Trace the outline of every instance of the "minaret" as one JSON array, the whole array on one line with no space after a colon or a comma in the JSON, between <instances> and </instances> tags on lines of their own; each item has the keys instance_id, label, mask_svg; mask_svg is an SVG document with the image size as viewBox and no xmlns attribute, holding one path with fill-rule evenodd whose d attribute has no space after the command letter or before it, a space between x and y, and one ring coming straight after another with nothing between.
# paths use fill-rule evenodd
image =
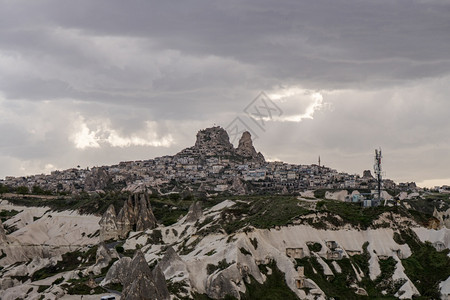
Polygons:
<instances>
[{"instance_id":1,"label":"minaret","mask_svg":"<svg viewBox=\"0 0 450 300\"><path fill-rule=\"evenodd\" d=\"M322 179L321 164L320 156L319 154L318 161L318 170L319 174L320 184L322 187Z\"/></svg>"}]
</instances>

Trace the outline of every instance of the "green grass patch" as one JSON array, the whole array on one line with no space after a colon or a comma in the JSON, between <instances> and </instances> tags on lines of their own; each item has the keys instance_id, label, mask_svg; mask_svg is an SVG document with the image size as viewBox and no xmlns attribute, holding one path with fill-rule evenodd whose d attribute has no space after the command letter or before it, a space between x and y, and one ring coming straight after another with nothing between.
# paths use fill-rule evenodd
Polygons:
<instances>
[{"instance_id":1,"label":"green grass patch","mask_svg":"<svg viewBox=\"0 0 450 300\"><path fill-rule=\"evenodd\" d=\"M69 252L62 255L62 260L58 261L56 265L52 266L45 267L33 273L32 278L31 276L32 281L35 281L47 278L60 273L63 272L74 270L80 267L87 266L91 265L95 263L96 257L97 245L84 252L79 251Z\"/></svg>"},{"instance_id":2,"label":"green grass patch","mask_svg":"<svg viewBox=\"0 0 450 300\"><path fill-rule=\"evenodd\" d=\"M67 291L69 295L84 295L101 294L106 292L103 288L98 286L98 287L93 288L93 289L83 283L79 283L74 285L68 286Z\"/></svg>"},{"instance_id":3,"label":"green grass patch","mask_svg":"<svg viewBox=\"0 0 450 300\"><path fill-rule=\"evenodd\" d=\"M62 277L60 277L56 279L52 284L53 285L57 285L63 282L64 280L64 278Z\"/></svg>"},{"instance_id":4,"label":"green grass patch","mask_svg":"<svg viewBox=\"0 0 450 300\"><path fill-rule=\"evenodd\" d=\"M423 296L428 298L439 299L440 295L439 288L439 282L447 279L450 275L450 259L448 256L449 250L447 249L441 252L437 252L435 248L428 242L419 246L410 246L413 250L413 254L409 257L402 260L402 263L405 268L405 272L417 288L421 294Z\"/></svg>"},{"instance_id":5,"label":"green grass patch","mask_svg":"<svg viewBox=\"0 0 450 300\"><path fill-rule=\"evenodd\" d=\"M314 191L314 197L317 198L324 199L325 197L326 191L328 190L322 189L318 189Z\"/></svg>"},{"instance_id":6,"label":"green grass patch","mask_svg":"<svg viewBox=\"0 0 450 300\"><path fill-rule=\"evenodd\" d=\"M122 284L118 283L109 283L109 284L105 286L108 289L120 292L122 292L123 288Z\"/></svg>"},{"instance_id":7,"label":"green grass patch","mask_svg":"<svg viewBox=\"0 0 450 300\"><path fill-rule=\"evenodd\" d=\"M234 232L248 225L258 228L266 229L291 224L294 219L305 214L309 213L309 210L299 206L299 200L291 196L245 196L245 198L239 197L246 202L237 202L234 206L224 209L221 215L221 223L225 231L229 234Z\"/></svg>"},{"instance_id":8,"label":"green grass patch","mask_svg":"<svg viewBox=\"0 0 450 300\"><path fill-rule=\"evenodd\" d=\"M251 252L250 252L244 248L243 247L239 247L241 248L239 249L242 254L246 255L250 255L251 256L252 255Z\"/></svg>"},{"instance_id":9,"label":"green grass patch","mask_svg":"<svg viewBox=\"0 0 450 300\"><path fill-rule=\"evenodd\" d=\"M341 259L336 261L342 271L341 273L334 272L334 276L324 276L322 267L315 257L306 257L302 259L296 259L296 265L304 267L305 276L315 282L325 293L328 297L336 299L397 299L393 296L400 286L394 286L391 278L395 268L396 261L391 257L384 261L380 259L381 275L374 281L370 280L369 275L369 262L370 257L367 248L368 244L365 244L363 254ZM352 264L357 268L359 267L365 275L358 284L367 291L368 297L357 295L351 285L358 280L352 266ZM333 260L324 260L330 266ZM383 295L381 292L383 289L387 291L387 295ZM305 289L306 293L309 290ZM313 269L317 271L316 274Z\"/></svg>"},{"instance_id":10,"label":"green grass patch","mask_svg":"<svg viewBox=\"0 0 450 300\"><path fill-rule=\"evenodd\" d=\"M0 218L2 222L4 222L9 219L13 217L19 213L19 211L15 210L4 210L0 211Z\"/></svg>"},{"instance_id":11,"label":"green grass patch","mask_svg":"<svg viewBox=\"0 0 450 300\"><path fill-rule=\"evenodd\" d=\"M191 299L188 297L184 297L180 295L187 295L188 293L188 286L184 281L180 281L174 282L171 280L166 280L167 285L170 295L177 296L178 298L185 299Z\"/></svg>"},{"instance_id":12,"label":"green grass patch","mask_svg":"<svg viewBox=\"0 0 450 300\"><path fill-rule=\"evenodd\" d=\"M49 285L41 285L39 286L38 287L37 293L38 291L38 293L42 293L50 287Z\"/></svg>"},{"instance_id":13,"label":"green grass patch","mask_svg":"<svg viewBox=\"0 0 450 300\"><path fill-rule=\"evenodd\" d=\"M10 197L5 199L12 203L17 205L41 207L43 206L47 206L56 211L69 210L77 210L83 214L102 214L106 211L110 204L113 204L117 213L131 194L127 192L109 192L102 194L89 194L85 192L79 193L81 194L66 196L40 196L36 195L30 196L24 195L21 197Z\"/></svg>"},{"instance_id":14,"label":"green grass patch","mask_svg":"<svg viewBox=\"0 0 450 300\"><path fill-rule=\"evenodd\" d=\"M323 204L319 207L315 207L321 212L327 212L332 215L326 220L337 226L341 226L345 224L350 224L355 226L359 226L364 229L365 229L371 226L374 220L375 220L383 213L389 211L393 211L397 213L398 209L394 207L394 208L383 206L365 208L361 207L359 203L344 202L332 200L323 200ZM343 221L340 221L333 217L333 215L337 215L341 217Z\"/></svg>"},{"instance_id":15,"label":"green grass patch","mask_svg":"<svg viewBox=\"0 0 450 300\"><path fill-rule=\"evenodd\" d=\"M219 261L217 265L212 264L208 264L207 267L207 274L210 275L216 271L217 270L223 270L229 267L232 263L228 263L225 258L224 260Z\"/></svg>"},{"instance_id":16,"label":"green grass patch","mask_svg":"<svg viewBox=\"0 0 450 300\"><path fill-rule=\"evenodd\" d=\"M246 293L241 295L241 299L246 300L256 299L263 300L290 300L299 299L296 295L287 285L285 279L285 275L278 268L275 262L273 262L265 267L269 267L272 271L271 275L266 275L267 277L266 281L262 284L258 283L253 277L250 277L251 282L250 284L246 283Z\"/></svg>"}]
</instances>

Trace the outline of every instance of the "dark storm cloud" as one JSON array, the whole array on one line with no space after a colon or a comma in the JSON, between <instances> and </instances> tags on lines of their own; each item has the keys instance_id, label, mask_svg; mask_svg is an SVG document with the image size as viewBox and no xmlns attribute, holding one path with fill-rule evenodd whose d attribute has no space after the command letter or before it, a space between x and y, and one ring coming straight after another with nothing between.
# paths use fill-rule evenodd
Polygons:
<instances>
[{"instance_id":1,"label":"dark storm cloud","mask_svg":"<svg viewBox=\"0 0 450 300\"><path fill-rule=\"evenodd\" d=\"M259 1L255 3L236 1L192 1L176 2L130 1L41 1L30 3L8 1L3 3L2 18L4 24L0 41L2 48L22 53L29 58L44 59L76 69L88 68L93 74L106 76L108 81L124 88L142 88L143 82L140 86L132 85L133 81L145 79L152 90L176 90L183 91L198 87L199 80L202 85L215 83L213 73L218 72L218 81L225 79L233 70L208 69L198 64L200 74L190 69L185 76L176 76L184 66L191 67L186 56L200 57L217 56L258 70L263 78L253 78L258 83L302 83L305 87L318 88L333 88L352 87L356 81L363 86L384 85L395 82L445 74L449 69L450 37L449 4L434 2L394 1L361 2L345 1L291 1L280 3L272 1ZM135 65L119 67L112 62L105 61L94 52L93 41L64 39L64 32L54 33L58 28L70 30L79 30L80 37L119 37L138 38L138 54L155 52L155 57L168 55L164 51L171 49L180 53L179 60L161 67L159 77L151 73L157 66L147 65L149 69L141 69ZM90 98L109 100L115 96L92 93ZM137 99L129 94L126 99L132 100ZM96 87L104 90L108 87ZM151 56L142 58L148 60Z\"/></svg>"}]
</instances>

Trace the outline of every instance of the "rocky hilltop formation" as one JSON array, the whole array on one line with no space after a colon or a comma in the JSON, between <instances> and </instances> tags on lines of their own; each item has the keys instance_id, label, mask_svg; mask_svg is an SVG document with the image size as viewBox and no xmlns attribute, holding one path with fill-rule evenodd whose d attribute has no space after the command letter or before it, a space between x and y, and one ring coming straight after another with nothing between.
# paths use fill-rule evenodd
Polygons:
<instances>
[{"instance_id":1,"label":"rocky hilltop formation","mask_svg":"<svg viewBox=\"0 0 450 300\"><path fill-rule=\"evenodd\" d=\"M142 231L155 228L157 222L152 210L148 195L147 193L137 193L130 196L116 216L114 207L111 204L99 222L100 228L100 240L103 241L110 239L122 238L126 238L130 231Z\"/></svg>"},{"instance_id":2,"label":"rocky hilltop formation","mask_svg":"<svg viewBox=\"0 0 450 300\"><path fill-rule=\"evenodd\" d=\"M228 151L232 151L233 147L229 140L229 137L227 133L222 127L216 126L217 127L208 128L199 131L196 136L196 142L194 147L198 149L204 150L208 150L219 153L225 153Z\"/></svg>"},{"instance_id":3,"label":"rocky hilltop formation","mask_svg":"<svg viewBox=\"0 0 450 300\"><path fill-rule=\"evenodd\" d=\"M178 153L176 156L198 156L201 158L205 158L215 156L219 156L225 158L235 158L243 160L259 162L265 162L264 156L259 152L256 151L252 143L251 134L247 131L244 132L240 138L238 147L234 148L229 139L228 133L222 127L217 126L201 130L197 133L195 146L187 148Z\"/></svg>"}]
</instances>

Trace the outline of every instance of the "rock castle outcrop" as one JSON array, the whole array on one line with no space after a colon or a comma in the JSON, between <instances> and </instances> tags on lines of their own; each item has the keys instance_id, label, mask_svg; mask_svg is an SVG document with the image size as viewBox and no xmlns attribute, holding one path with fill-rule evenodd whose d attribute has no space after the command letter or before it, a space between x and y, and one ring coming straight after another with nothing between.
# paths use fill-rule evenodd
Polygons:
<instances>
[{"instance_id":1,"label":"rock castle outcrop","mask_svg":"<svg viewBox=\"0 0 450 300\"><path fill-rule=\"evenodd\" d=\"M156 219L153 213L147 192L131 195L130 196L116 216L114 207L111 205L104 214L99 223L100 227L100 240L103 241L110 239L122 238L126 238L130 231L142 231L155 228L157 225Z\"/></svg>"},{"instance_id":2,"label":"rock castle outcrop","mask_svg":"<svg viewBox=\"0 0 450 300\"><path fill-rule=\"evenodd\" d=\"M219 127L206 128L208 129L201 130L197 133L196 140L194 147L201 150L222 153L230 152L230 155L233 150L233 145L230 143L228 134L223 128Z\"/></svg>"},{"instance_id":3,"label":"rock castle outcrop","mask_svg":"<svg viewBox=\"0 0 450 300\"><path fill-rule=\"evenodd\" d=\"M217 126L201 130L197 133L195 146L187 148L178 153L177 156L196 155L202 158L214 156L231 157L258 162L265 162L264 156L261 153L256 151L253 145L250 132L245 131L240 138L238 147L234 148L233 144L231 143L227 131L221 127Z\"/></svg>"}]
</instances>

